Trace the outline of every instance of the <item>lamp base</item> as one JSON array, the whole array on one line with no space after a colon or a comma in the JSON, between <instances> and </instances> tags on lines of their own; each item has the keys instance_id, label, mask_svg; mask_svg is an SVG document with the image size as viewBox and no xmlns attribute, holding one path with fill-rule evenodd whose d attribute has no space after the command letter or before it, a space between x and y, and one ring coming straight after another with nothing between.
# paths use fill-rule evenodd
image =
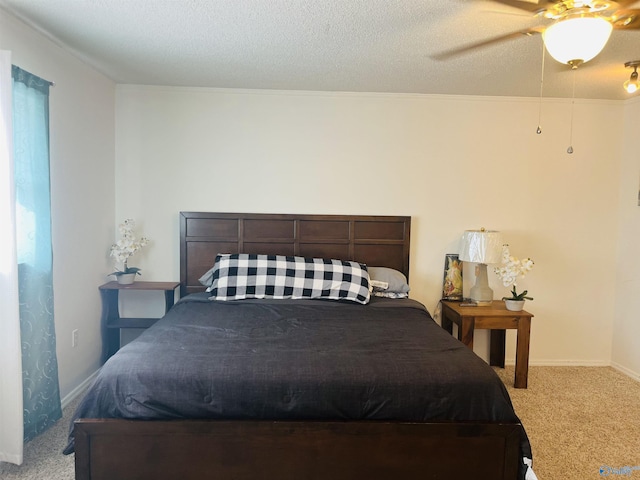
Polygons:
<instances>
[{"instance_id":1,"label":"lamp base","mask_svg":"<svg viewBox=\"0 0 640 480\"><path fill-rule=\"evenodd\" d=\"M479 306L491 306L493 299L493 290L488 286L487 268L486 264L481 263L476 265L476 283L470 290L470 299Z\"/></svg>"},{"instance_id":2,"label":"lamp base","mask_svg":"<svg viewBox=\"0 0 640 480\"><path fill-rule=\"evenodd\" d=\"M472 299L476 306L481 307L487 307L492 305L493 300L487 301L482 301L474 300Z\"/></svg>"}]
</instances>

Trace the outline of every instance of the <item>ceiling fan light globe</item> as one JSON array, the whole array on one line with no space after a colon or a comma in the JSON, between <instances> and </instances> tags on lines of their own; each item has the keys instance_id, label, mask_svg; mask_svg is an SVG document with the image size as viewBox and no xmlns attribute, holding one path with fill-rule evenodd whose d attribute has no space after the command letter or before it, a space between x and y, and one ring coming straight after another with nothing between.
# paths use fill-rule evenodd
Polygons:
<instances>
[{"instance_id":1,"label":"ceiling fan light globe","mask_svg":"<svg viewBox=\"0 0 640 480\"><path fill-rule=\"evenodd\" d=\"M580 16L566 18L555 23L546 29L543 34L544 43L547 50L554 59L563 64L584 63L592 59L600 53L606 44L612 32L612 24L603 18L599 17Z\"/></svg>"},{"instance_id":2,"label":"ceiling fan light globe","mask_svg":"<svg viewBox=\"0 0 640 480\"><path fill-rule=\"evenodd\" d=\"M625 81L623 85L624 89L629 93L635 93L640 87L638 79L638 75L637 71L638 65L633 65L634 71L631 75L629 80Z\"/></svg>"}]
</instances>

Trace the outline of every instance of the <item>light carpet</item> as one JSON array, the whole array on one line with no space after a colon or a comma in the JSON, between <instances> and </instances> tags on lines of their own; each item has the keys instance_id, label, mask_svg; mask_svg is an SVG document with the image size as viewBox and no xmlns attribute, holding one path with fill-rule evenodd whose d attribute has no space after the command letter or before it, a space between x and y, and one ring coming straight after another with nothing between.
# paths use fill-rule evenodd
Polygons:
<instances>
[{"instance_id":1,"label":"light carpet","mask_svg":"<svg viewBox=\"0 0 640 480\"><path fill-rule=\"evenodd\" d=\"M526 430L532 445L534 471L540 480L581 480L603 478L640 478L640 383L610 367L529 367L528 389L513 389L514 367L494 368L508 388L515 410Z\"/></svg>"},{"instance_id":2,"label":"light carpet","mask_svg":"<svg viewBox=\"0 0 640 480\"><path fill-rule=\"evenodd\" d=\"M495 369L507 387L516 411L527 431L532 445L535 472L540 480L580 480L604 478L640 478L640 383L610 367L529 367L529 389L513 389L514 368L509 366L505 369ZM69 419L77 403L77 399L63 410L64 417L41 436L25 444L24 462L22 466L0 463L0 479L5 480L72 480L74 476L74 457L60 454L66 443Z\"/></svg>"},{"instance_id":3,"label":"light carpet","mask_svg":"<svg viewBox=\"0 0 640 480\"><path fill-rule=\"evenodd\" d=\"M65 456L61 452L66 445L70 419L82 396L80 394L63 409L63 417L42 434L24 445L23 462L21 466L0 462L0 480L75 480L74 455Z\"/></svg>"}]
</instances>

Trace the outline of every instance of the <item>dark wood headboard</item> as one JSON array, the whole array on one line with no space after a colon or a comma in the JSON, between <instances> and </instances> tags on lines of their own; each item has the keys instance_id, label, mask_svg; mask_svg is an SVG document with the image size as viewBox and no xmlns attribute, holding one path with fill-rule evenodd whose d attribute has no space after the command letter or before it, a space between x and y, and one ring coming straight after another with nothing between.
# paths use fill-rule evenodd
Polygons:
<instances>
[{"instance_id":1,"label":"dark wood headboard","mask_svg":"<svg viewBox=\"0 0 640 480\"><path fill-rule=\"evenodd\" d=\"M181 296L205 290L197 280L211 268L218 253L238 253L271 254L352 260L372 266L386 266L403 272L409 278L410 216L300 215L292 214L211 213L202 212L180 212L180 266Z\"/></svg>"}]
</instances>

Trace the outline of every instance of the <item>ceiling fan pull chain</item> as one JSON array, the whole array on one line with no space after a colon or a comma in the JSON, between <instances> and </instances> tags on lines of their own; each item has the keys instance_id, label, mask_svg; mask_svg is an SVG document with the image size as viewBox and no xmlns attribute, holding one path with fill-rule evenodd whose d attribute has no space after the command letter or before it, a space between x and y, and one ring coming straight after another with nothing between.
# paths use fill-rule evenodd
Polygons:
<instances>
[{"instance_id":1,"label":"ceiling fan pull chain","mask_svg":"<svg viewBox=\"0 0 640 480\"><path fill-rule=\"evenodd\" d=\"M540 88L539 111L538 125L536 131L537 135L542 133L541 124L541 114L542 108L543 88L544 72L545 60L545 50L544 41L542 41L542 54Z\"/></svg>"},{"instance_id":2,"label":"ceiling fan pull chain","mask_svg":"<svg viewBox=\"0 0 640 480\"><path fill-rule=\"evenodd\" d=\"M572 98L571 109L570 132L570 144L567 150L567 154L573 154L572 140L573 128L574 111L575 97L575 88L576 72L577 68L573 68L573 81Z\"/></svg>"}]
</instances>

